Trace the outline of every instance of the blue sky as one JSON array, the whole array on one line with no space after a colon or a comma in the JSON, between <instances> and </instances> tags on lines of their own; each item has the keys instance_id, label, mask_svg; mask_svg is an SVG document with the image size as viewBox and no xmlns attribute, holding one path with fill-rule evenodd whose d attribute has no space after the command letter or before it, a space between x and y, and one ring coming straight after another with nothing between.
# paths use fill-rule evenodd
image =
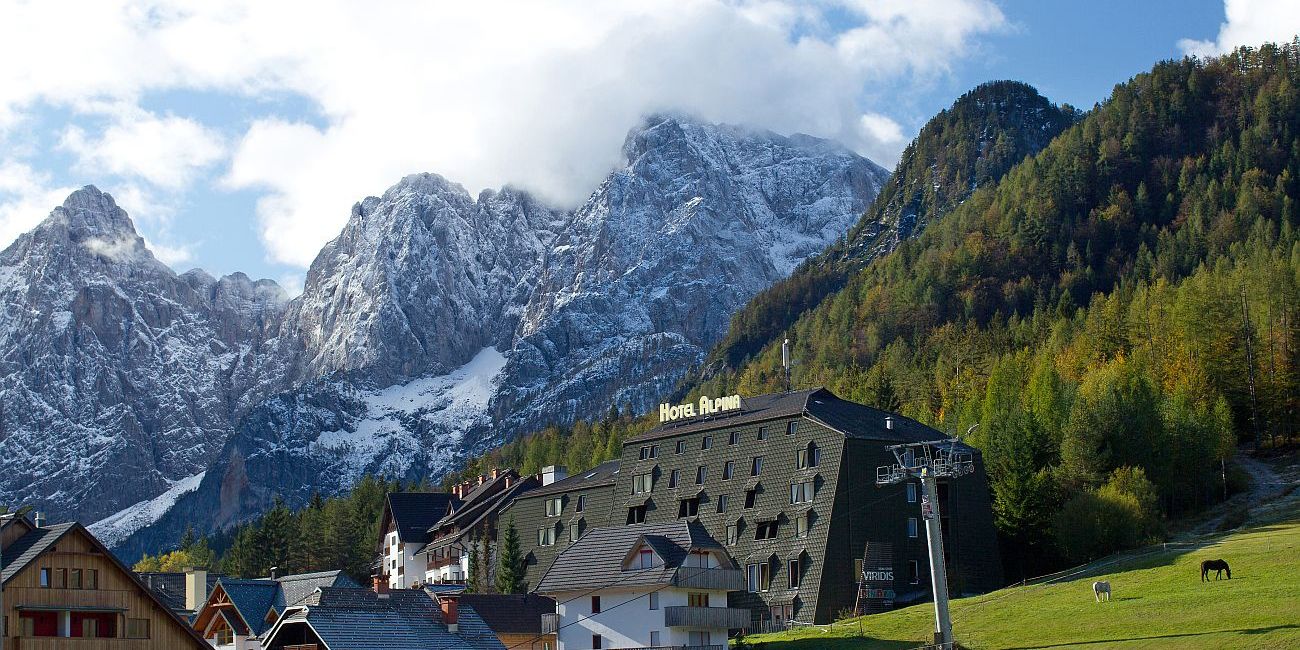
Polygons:
<instances>
[{"instance_id":1,"label":"blue sky","mask_svg":"<svg viewBox=\"0 0 1300 650\"><path fill-rule=\"evenodd\" d=\"M888 167L925 120L972 86L991 79L1023 79L1052 100L1090 109L1120 83L1159 60L1282 38L1300 30L1300 3L1267 0L1054 2L1019 0L835 0L806 4L776 0L601 3L479 3L462 7L386 4L382 12L347 2L314 2L310 21L292 7L229 4L210 10L163 0L143 3L101 1L70 11L63 6L0 1L0 57L10 62L0 68L0 238L5 244L44 217L69 189L91 182L117 195L159 256L179 271L199 266L215 274L242 271L296 288L315 251L338 232L354 200L381 192L407 172L437 171L475 191L505 183L519 184L559 204L577 203L614 164L623 135L646 111L681 110L714 119L837 138Z\"/></svg>"}]
</instances>

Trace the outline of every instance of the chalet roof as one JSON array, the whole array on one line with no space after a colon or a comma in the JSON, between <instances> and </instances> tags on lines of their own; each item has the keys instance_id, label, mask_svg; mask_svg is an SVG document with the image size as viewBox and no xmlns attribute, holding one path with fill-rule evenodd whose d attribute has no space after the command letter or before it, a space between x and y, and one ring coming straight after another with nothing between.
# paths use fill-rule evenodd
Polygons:
<instances>
[{"instance_id":1,"label":"chalet roof","mask_svg":"<svg viewBox=\"0 0 1300 650\"><path fill-rule=\"evenodd\" d=\"M299 602L321 587L361 587L341 570L334 570L312 573L288 575L276 579L280 586L280 590L276 602L277 609L282 610L287 606Z\"/></svg>"},{"instance_id":2,"label":"chalet roof","mask_svg":"<svg viewBox=\"0 0 1300 650\"><path fill-rule=\"evenodd\" d=\"M824 387L743 398L741 410L727 412L711 417L705 416L664 423L624 442L630 444L661 439L679 435L788 417L807 416L851 438L885 441L894 444L947 438L944 434L910 418L839 398ZM892 418L893 428L887 427L887 418ZM773 432L768 435L778 435L783 432Z\"/></svg>"},{"instance_id":3,"label":"chalet roof","mask_svg":"<svg viewBox=\"0 0 1300 650\"><path fill-rule=\"evenodd\" d=\"M481 522L495 516L514 499L536 488L539 484L533 477L527 477L518 480L510 486L483 498L476 497L477 503L466 500L460 508L438 522L429 530L430 534L446 525L456 525L460 532L431 540L416 555L433 549L455 544L466 534L475 529Z\"/></svg>"},{"instance_id":4,"label":"chalet roof","mask_svg":"<svg viewBox=\"0 0 1300 650\"><path fill-rule=\"evenodd\" d=\"M404 542L425 542L428 530L448 513L448 506L457 501L454 495L444 492L402 492L387 494L388 508L396 524L399 538Z\"/></svg>"},{"instance_id":5,"label":"chalet roof","mask_svg":"<svg viewBox=\"0 0 1300 650\"><path fill-rule=\"evenodd\" d=\"M501 594L465 593L458 598L461 609L467 606L472 607L490 629L497 634L542 634L541 615L547 613L556 613L556 600L536 594Z\"/></svg>"},{"instance_id":6,"label":"chalet roof","mask_svg":"<svg viewBox=\"0 0 1300 650\"><path fill-rule=\"evenodd\" d=\"M74 522L70 522L33 529L10 544L4 551L2 559L4 568L0 572L0 582L7 582L58 541L63 535L78 525Z\"/></svg>"},{"instance_id":7,"label":"chalet roof","mask_svg":"<svg viewBox=\"0 0 1300 650\"><path fill-rule=\"evenodd\" d=\"M274 578L239 579L223 577L218 581L238 614L254 635L260 635L271 626L266 620L267 613L273 608L278 612L283 612L287 607L303 600L322 587L359 587L356 583L341 571L327 571L305 574L297 574Z\"/></svg>"},{"instance_id":8,"label":"chalet roof","mask_svg":"<svg viewBox=\"0 0 1300 650\"><path fill-rule=\"evenodd\" d=\"M726 550L712 538L698 521L679 521L595 528L588 531L559 554L539 582L536 592L543 594L579 589L588 590L594 585L617 583L620 587L639 586L656 586L669 584L691 549ZM663 564L651 569L623 571L625 557L642 541L653 549L663 559Z\"/></svg>"},{"instance_id":9,"label":"chalet roof","mask_svg":"<svg viewBox=\"0 0 1300 650\"><path fill-rule=\"evenodd\" d=\"M487 638L463 636L449 632L441 620L441 612L436 602L422 590L394 590L384 598L365 588L324 587L312 593L298 605L290 608L270 634L274 636L282 626L297 623L310 625L320 639L332 650L504 650L504 646L491 633ZM460 614L460 624L474 630L476 623L481 626L481 620L470 611L470 621L466 620L465 613Z\"/></svg>"},{"instance_id":10,"label":"chalet roof","mask_svg":"<svg viewBox=\"0 0 1300 650\"><path fill-rule=\"evenodd\" d=\"M573 491L593 487L611 485L615 483L621 462L617 459L608 461L588 470L537 488L528 492L524 497L532 497Z\"/></svg>"},{"instance_id":11,"label":"chalet roof","mask_svg":"<svg viewBox=\"0 0 1300 650\"><path fill-rule=\"evenodd\" d=\"M174 611L179 612L186 612L186 589L185 580L186 574L182 572L140 572L136 575L162 602ZM209 594L218 580L223 576L217 573L208 573L206 588Z\"/></svg>"}]
</instances>

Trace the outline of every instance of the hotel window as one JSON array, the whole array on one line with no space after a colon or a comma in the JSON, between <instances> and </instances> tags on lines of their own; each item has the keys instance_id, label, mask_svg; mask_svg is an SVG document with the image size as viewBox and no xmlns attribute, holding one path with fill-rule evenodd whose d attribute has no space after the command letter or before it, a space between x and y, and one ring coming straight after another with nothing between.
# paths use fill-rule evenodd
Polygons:
<instances>
[{"instance_id":1,"label":"hotel window","mask_svg":"<svg viewBox=\"0 0 1300 650\"><path fill-rule=\"evenodd\" d=\"M910 503L915 503L917 500L917 487L915 483L907 483L906 485L907 501Z\"/></svg>"},{"instance_id":2,"label":"hotel window","mask_svg":"<svg viewBox=\"0 0 1300 650\"><path fill-rule=\"evenodd\" d=\"M752 458L751 465L751 476L757 476L761 475L763 464L763 456L757 456Z\"/></svg>"},{"instance_id":3,"label":"hotel window","mask_svg":"<svg viewBox=\"0 0 1300 650\"><path fill-rule=\"evenodd\" d=\"M919 562L916 560L908 560L909 582L912 584L917 584L920 582L919 567Z\"/></svg>"},{"instance_id":4,"label":"hotel window","mask_svg":"<svg viewBox=\"0 0 1300 650\"><path fill-rule=\"evenodd\" d=\"M763 522L759 522L756 527L755 540L769 540L776 539L777 535L778 525L778 521L767 521Z\"/></svg>"},{"instance_id":5,"label":"hotel window","mask_svg":"<svg viewBox=\"0 0 1300 650\"><path fill-rule=\"evenodd\" d=\"M796 538L804 538L808 536L809 530L809 515L806 513L799 515L796 519Z\"/></svg>"},{"instance_id":6,"label":"hotel window","mask_svg":"<svg viewBox=\"0 0 1300 650\"><path fill-rule=\"evenodd\" d=\"M758 428L757 435L757 440L761 441L766 440L767 436L767 426L762 426Z\"/></svg>"},{"instance_id":7,"label":"hotel window","mask_svg":"<svg viewBox=\"0 0 1300 650\"><path fill-rule=\"evenodd\" d=\"M820 453L815 444L809 443L808 447L796 451L796 463L797 469L804 469L813 467L817 467L820 463Z\"/></svg>"},{"instance_id":8,"label":"hotel window","mask_svg":"<svg viewBox=\"0 0 1300 650\"><path fill-rule=\"evenodd\" d=\"M595 614L601 612L601 601L600 596L591 596L591 613Z\"/></svg>"},{"instance_id":9,"label":"hotel window","mask_svg":"<svg viewBox=\"0 0 1300 650\"><path fill-rule=\"evenodd\" d=\"M651 591L649 594L649 610L657 610L660 608L659 603L659 595L658 591Z\"/></svg>"},{"instance_id":10,"label":"hotel window","mask_svg":"<svg viewBox=\"0 0 1300 650\"><path fill-rule=\"evenodd\" d=\"M744 508L749 509L754 507L756 499L756 489L750 489L746 490L745 497L745 503Z\"/></svg>"},{"instance_id":11,"label":"hotel window","mask_svg":"<svg viewBox=\"0 0 1300 650\"><path fill-rule=\"evenodd\" d=\"M634 475L633 493L635 494L651 492L653 482L651 473L640 474Z\"/></svg>"},{"instance_id":12,"label":"hotel window","mask_svg":"<svg viewBox=\"0 0 1300 650\"><path fill-rule=\"evenodd\" d=\"M546 516L550 517L559 516L561 515L563 506L563 497L554 497L546 500Z\"/></svg>"},{"instance_id":13,"label":"hotel window","mask_svg":"<svg viewBox=\"0 0 1300 650\"><path fill-rule=\"evenodd\" d=\"M716 499L716 511L719 513L723 513L727 512L728 507L729 495L719 495Z\"/></svg>"},{"instance_id":14,"label":"hotel window","mask_svg":"<svg viewBox=\"0 0 1300 650\"><path fill-rule=\"evenodd\" d=\"M570 542L575 542L581 536L582 528L582 523L580 519L579 522L569 525L569 536Z\"/></svg>"},{"instance_id":15,"label":"hotel window","mask_svg":"<svg viewBox=\"0 0 1300 650\"><path fill-rule=\"evenodd\" d=\"M908 519L907 525L908 537L912 538L916 538L918 535L918 524L917 519L913 517Z\"/></svg>"},{"instance_id":16,"label":"hotel window","mask_svg":"<svg viewBox=\"0 0 1300 650\"><path fill-rule=\"evenodd\" d=\"M556 534L557 526L546 526L538 530L538 546L547 546L554 545L556 540Z\"/></svg>"},{"instance_id":17,"label":"hotel window","mask_svg":"<svg viewBox=\"0 0 1300 650\"><path fill-rule=\"evenodd\" d=\"M576 501L575 512L583 512L585 507L585 495L578 495Z\"/></svg>"},{"instance_id":18,"label":"hotel window","mask_svg":"<svg viewBox=\"0 0 1300 650\"><path fill-rule=\"evenodd\" d=\"M772 580L772 566L770 562L764 562L758 565L759 569L759 586L761 591L767 591L770 589Z\"/></svg>"},{"instance_id":19,"label":"hotel window","mask_svg":"<svg viewBox=\"0 0 1300 650\"><path fill-rule=\"evenodd\" d=\"M799 483L795 483L791 485L790 502L792 504L807 503L813 501L814 495L814 484L812 480Z\"/></svg>"},{"instance_id":20,"label":"hotel window","mask_svg":"<svg viewBox=\"0 0 1300 650\"><path fill-rule=\"evenodd\" d=\"M658 448L659 448L657 444L651 445L650 450L650 458L653 459L657 458L658 452Z\"/></svg>"},{"instance_id":21,"label":"hotel window","mask_svg":"<svg viewBox=\"0 0 1300 650\"><path fill-rule=\"evenodd\" d=\"M676 454L680 454L684 452L686 448L686 440L680 440L676 442L675 451Z\"/></svg>"},{"instance_id":22,"label":"hotel window","mask_svg":"<svg viewBox=\"0 0 1300 650\"><path fill-rule=\"evenodd\" d=\"M132 639L150 639L150 620L142 618L128 618L126 628L127 638Z\"/></svg>"},{"instance_id":23,"label":"hotel window","mask_svg":"<svg viewBox=\"0 0 1300 650\"><path fill-rule=\"evenodd\" d=\"M646 505L628 507L627 524L639 524L645 522L646 514Z\"/></svg>"},{"instance_id":24,"label":"hotel window","mask_svg":"<svg viewBox=\"0 0 1300 650\"><path fill-rule=\"evenodd\" d=\"M747 582L747 589L749 592L756 593L760 591L760 569L758 564L748 564L746 568Z\"/></svg>"},{"instance_id":25,"label":"hotel window","mask_svg":"<svg viewBox=\"0 0 1300 650\"><path fill-rule=\"evenodd\" d=\"M729 436L728 445L736 445L739 441L740 434L738 431L730 432Z\"/></svg>"},{"instance_id":26,"label":"hotel window","mask_svg":"<svg viewBox=\"0 0 1300 650\"><path fill-rule=\"evenodd\" d=\"M796 433L798 428L798 421L797 420L791 421L787 424L787 435L792 435Z\"/></svg>"},{"instance_id":27,"label":"hotel window","mask_svg":"<svg viewBox=\"0 0 1300 650\"><path fill-rule=\"evenodd\" d=\"M657 457L658 445L653 445L649 446L644 446L639 449L639 459L642 460L653 459Z\"/></svg>"},{"instance_id":28,"label":"hotel window","mask_svg":"<svg viewBox=\"0 0 1300 650\"><path fill-rule=\"evenodd\" d=\"M684 499L679 502L679 509L678 518L684 518L698 516L699 498L695 497L696 498Z\"/></svg>"},{"instance_id":29,"label":"hotel window","mask_svg":"<svg viewBox=\"0 0 1300 650\"><path fill-rule=\"evenodd\" d=\"M73 589L82 589L82 570L78 569L70 569L68 588Z\"/></svg>"},{"instance_id":30,"label":"hotel window","mask_svg":"<svg viewBox=\"0 0 1300 650\"><path fill-rule=\"evenodd\" d=\"M712 436L703 436L701 443L701 449L706 450L710 449L712 445Z\"/></svg>"},{"instance_id":31,"label":"hotel window","mask_svg":"<svg viewBox=\"0 0 1300 650\"><path fill-rule=\"evenodd\" d=\"M52 584L52 570L49 568L41 568L39 577L40 583L40 587L45 588L50 588Z\"/></svg>"},{"instance_id":32,"label":"hotel window","mask_svg":"<svg viewBox=\"0 0 1300 650\"><path fill-rule=\"evenodd\" d=\"M739 529L738 524L729 524L726 531L727 545L734 545L738 543Z\"/></svg>"},{"instance_id":33,"label":"hotel window","mask_svg":"<svg viewBox=\"0 0 1300 650\"><path fill-rule=\"evenodd\" d=\"M695 482L698 485L702 485L705 481L707 477L707 466L701 465L697 467L696 479Z\"/></svg>"},{"instance_id":34,"label":"hotel window","mask_svg":"<svg viewBox=\"0 0 1300 650\"><path fill-rule=\"evenodd\" d=\"M674 488L678 486L679 482L679 469L672 469L670 473L669 482L669 488Z\"/></svg>"},{"instance_id":35,"label":"hotel window","mask_svg":"<svg viewBox=\"0 0 1300 650\"><path fill-rule=\"evenodd\" d=\"M802 574L800 559L796 558L789 561L788 570L788 577L789 587L793 589L800 586Z\"/></svg>"},{"instance_id":36,"label":"hotel window","mask_svg":"<svg viewBox=\"0 0 1300 650\"><path fill-rule=\"evenodd\" d=\"M688 595L688 607L709 607L709 594L706 592L690 592Z\"/></svg>"},{"instance_id":37,"label":"hotel window","mask_svg":"<svg viewBox=\"0 0 1300 650\"><path fill-rule=\"evenodd\" d=\"M724 462L724 467L722 475L722 480L729 480L733 477L734 473L734 461L728 461Z\"/></svg>"}]
</instances>

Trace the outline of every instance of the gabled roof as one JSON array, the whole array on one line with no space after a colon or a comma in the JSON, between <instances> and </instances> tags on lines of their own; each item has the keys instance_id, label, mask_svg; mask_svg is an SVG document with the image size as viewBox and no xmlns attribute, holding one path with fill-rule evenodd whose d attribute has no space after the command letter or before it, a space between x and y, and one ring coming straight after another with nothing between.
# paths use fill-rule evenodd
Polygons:
<instances>
[{"instance_id":1,"label":"gabled roof","mask_svg":"<svg viewBox=\"0 0 1300 650\"><path fill-rule=\"evenodd\" d=\"M267 614L273 609L278 613L306 598L322 587L358 587L356 583L342 571L331 571L291 575L275 578L240 579L224 577L218 580L218 584L229 599L239 617L255 636L259 636L272 625L266 621Z\"/></svg>"},{"instance_id":2,"label":"gabled roof","mask_svg":"<svg viewBox=\"0 0 1300 650\"><path fill-rule=\"evenodd\" d=\"M620 587L641 586L658 586L670 583L692 549L720 550L730 563L730 557L719 543L711 537L699 522L678 520L671 522L608 527L591 529L560 553L540 581L535 591L542 594L555 593L576 589L589 590L594 585L616 584ZM662 565L649 569L623 570L627 555L642 543L650 546L664 560Z\"/></svg>"},{"instance_id":3,"label":"gabled roof","mask_svg":"<svg viewBox=\"0 0 1300 650\"><path fill-rule=\"evenodd\" d=\"M472 607L488 628L498 634L542 634L541 615L556 612L556 600L536 594L502 594L464 593L459 596L459 605L462 612L466 606Z\"/></svg>"},{"instance_id":4,"label":"gabled roof","mask_svg":"<svg viewBox=\"0 0 1300 650\"><path fill-rule=\"evenodd\" d=\"M186 586L185 582L186 574L182 572L140 572L136 575L158 598L174 611L184 612L186 603ZM208 573L206 581L206 593L210 594L217 581L224 576L216 573Z\"/></svg>"},{"instance_id":5,"label":"gabled roof","mask_svg":"<svg viewBox=\"0 0 1300 650\"><path fill-rule=\"evenodd\" d=\"M295 604L322 587L361 587L341 570L335 570L303 574L288 575L276 579L280 586L280 591L276 600L276 608L282 611L286 606Z\"/></svg>"},{"instance_id":6,"label":"gabled roof","mask_svg":"<svg viewBox=\"0 0 1300 650\"><path fill-rule=\"evenodd\" d=\"M0 583L7 582L53 545L67 532L78 526L76 522L71 522L38 528L34 528L13 542L3 552L3 568L0 572Z\"/></svg>"},{"instance_id":7,"label":"gabled roof","mask_svg":"<svg viewBox=\"0 0 1300 650\"><path fill-rule=\"evenodd\" d=\"M574 491L594 487L611 485L615 483L621 462L616 459L608 461L588 470L584 471L554 482L548 485L539 487L528 492L521 497L527 498Z\"/></svg>"},{"instance_id":8,"label":"gabled roof","mask_svg":"<svg viewBox=\"0 0 1300 650\"><path fill-rule=\"evenodd\" d=\"M448 513L448 507L456 502L455 496L445 492L403 492L387 494L387 509L396 523L399 537L403 542L423 543L427 538L427 531Z\"/></svg>"},{"instance_id":9,"label":"gabled roof","mask_svg":"<svg viewBox=\"0 0 1300 650\"><path fill-rule=\"evenodd\" d=\"M644 433L626 440L625 445L666 438L683 434L789 417L807 416L818 421L848 437L897 443L917 442L947 438L944 434L910 418L839 398L824 387L783 393L776 393L743 398L741 410L725 412L717 416L704 416L664 423ZM887 418L892 419L893 428L887 427ZM768 435L776 435L782 432L773 432Z\"/></svg>"},{"instance_id":10,"label":"gabled roof","mask_svg":"<svg viewBox=\"0 0 1300 650\"><path fill-rule=\"evenodd\" d=\"M329 650L503 650L504 646L493 637L481 644L451 633L441 622L441 611L432 598L422 590L393 590L384 599L368 589L358 588L326 587L318 590L288 610L270 631L265 640L268 646L283 627L295 624L309 625Z\"/></svg>"},{"instance_id":11,"label":"gabled roof","mask_svg":"<svg viewBox=\"0 0 1300 650\"><path fill-rule=\"evenodd\" d=\"M478 498L476 502L466 501L460 508L435 524L429 531L430 535L448 524L458 526L458 532L430 540L417 554L424 553L430 550L454 544L484 521L495 516L516 498L536 488L539 484L534 477L525 477L502 489L486 497Z\"/></svg>"}]
</instances>

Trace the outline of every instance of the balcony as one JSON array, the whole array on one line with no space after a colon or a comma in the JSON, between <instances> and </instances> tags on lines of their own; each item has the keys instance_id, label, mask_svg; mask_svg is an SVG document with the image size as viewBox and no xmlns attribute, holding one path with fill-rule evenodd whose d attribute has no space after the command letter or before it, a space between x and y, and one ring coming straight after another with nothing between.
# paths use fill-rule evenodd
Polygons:
<instances>
[{"instance_id":1,"label":"balcony","mask_svg":"<svg viewBox=\"0 0 1300 650\"><path fill-rule=\"evenodd\" d=\"M455 556L431 558L426 561L426 569L430 570L437 569L455 564L458 565L461 559L459 555Z\"/></svg>"},{"instance_id":2,"label":"balcony","mask_svg":"<svg viewBox=\"0 0 1300 650\"><path fill-rule=\"evenodd\" d=\"M712 607L670 606L665 608L665 625L669 627L687 627L721 629L738 629L748 627L751 621L751 610L739 608Z\"/></svg>"},{"instance_id":3,"label":"balcony","mask_svg":"<svg viewBox=\"0 0 1300 650\"><path fill-rule=\"evenodd\" d=\"M680 588L693 589L740 591L746 588L744 573L738 569L706 568L685 566L677 569L672 581L672 585Z\"/></svg>"},{"instance_id":4,"label":"balcony","mask_svg":"<svg viewBox=\"0 0 1300 650\"><path fill-rule=\"evenodd\" d=\"M557 633L560 626L560 615L555 613L543 613L541 616L541 634L552 634Z\"/></svg>"},{"instance_id":5,"label":"balcony","mask_svg":"<svg viewBox=\"0 0 1300 650\"><path fill-rule=\"evenodd\" d=\"M93 650L144 650L155 647L156 640L141 639L64 637L9 637L5 643L5 648L15 650L74 650L78 649Z\"/></svg>"}]
</instances>

